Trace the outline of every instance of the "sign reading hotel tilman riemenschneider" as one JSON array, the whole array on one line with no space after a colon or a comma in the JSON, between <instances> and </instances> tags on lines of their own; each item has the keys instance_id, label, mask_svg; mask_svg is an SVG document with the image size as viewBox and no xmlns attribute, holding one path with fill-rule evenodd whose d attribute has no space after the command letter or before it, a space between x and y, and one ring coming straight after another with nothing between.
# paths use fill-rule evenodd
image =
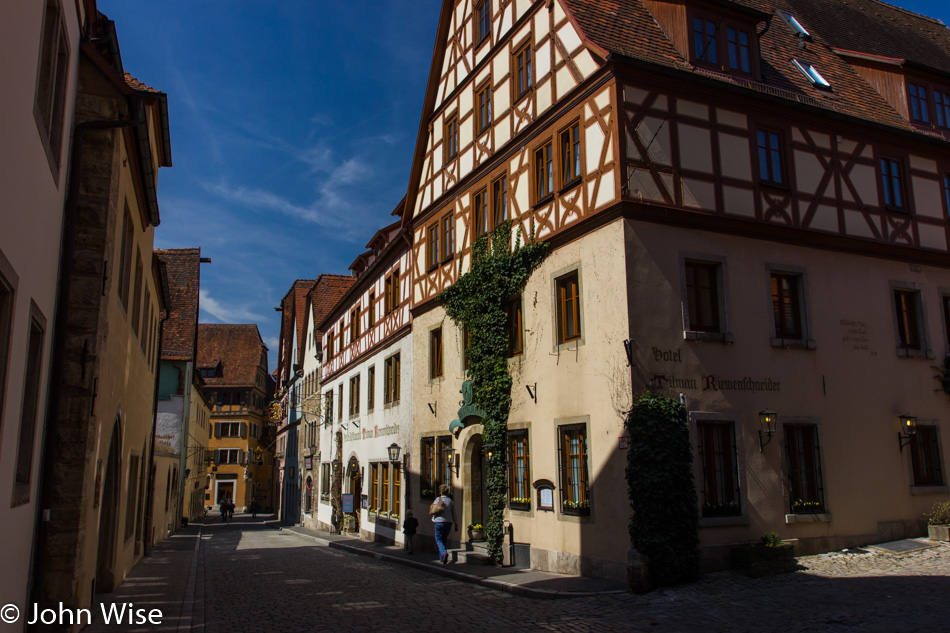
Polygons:
<instances>
[{"instance_id":1,"label":"sign reading hotel tilman riemenschneider","mask_svg":"<svg viewBox=\"0 0 950 633\"><path fill-rule=\"evenodd\" d=\"M651 388L658 389L664 389L668 388L675 389L713 391L737 391L753 393L758 392L780 392L780 382L769 378L738 377L723 378L713 375L704 375L697 378L684 377L662 374L655 374L651 380Z\"/></svg>"}]
</instances>

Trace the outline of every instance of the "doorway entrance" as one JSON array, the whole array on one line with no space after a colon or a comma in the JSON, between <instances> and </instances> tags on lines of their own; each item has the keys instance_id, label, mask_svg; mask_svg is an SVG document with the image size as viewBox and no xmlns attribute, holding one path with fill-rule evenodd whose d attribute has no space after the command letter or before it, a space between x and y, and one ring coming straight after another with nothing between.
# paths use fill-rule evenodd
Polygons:
<instances>
[{"instance_id":1,"label":"doorway entrance","mask_svg":"<svg viewBox=\"0 0 950 633\"><path fill-rule=\"evenodd\" d=\"M218 504L216 509L220 512L220 501L224 498L229 498L232 503L236 503L234 489L236 483L233 482L216 481L214 501Z\"/></svg>"},{"instance_id":2,"label":"doorway entrance","mask_svg":"<svg viewBox=\"0 0 950 633\"><path fill-rule=\"evenodd\" d=\"M476 433L468 443L466 466L470 476L470 491L468 495L468 514L471 524L478 523L484 525L488 518L488 495L486 490L487 476L487 470L486 459L483 453L482 435Z\"/></svg>"},{"instance_id":3,"label":"doorway entrance","mask_svg":"<svg viewBox=\"0 0 950 633\"><path fill-rule=\"evenodd\" d=\"M117 514L119 503L119 491L120 423L117 418L111 437L104 478L100 494L100 509L96 574L95 591L99 593L113 591L115 587L115 578L113 573L115 552L117 525Z\"/></svg>"}]
</instances>

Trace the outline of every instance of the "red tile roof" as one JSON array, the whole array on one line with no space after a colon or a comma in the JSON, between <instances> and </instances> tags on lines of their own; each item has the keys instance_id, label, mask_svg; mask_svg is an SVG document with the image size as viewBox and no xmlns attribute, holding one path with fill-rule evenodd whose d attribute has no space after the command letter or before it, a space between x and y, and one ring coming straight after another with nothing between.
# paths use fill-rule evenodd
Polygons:
<instances>
[{"instance_id":1,"label":"red tile roof","mask_svg":"<svg viewBox=\"0 0 950 633\"><path fill-rule=\"evenodd\" d=\"M825 41L837 48L915 62L950 74L950 30L941 21L875 0L787 0L789 7L806 29L817 31Z\"/></svg>"},{"instance_id":2,"label":"red tile roof","mask_svg":"<svg viewBox=\"0 0 950 633\"><path fill-rule=\"evenodd\" d=\"M293 284L281 301L281 324L279 336L278 372L283 371L286 375L282 378L287 379L293 372L290 366L294 337L296 336L298 350L302 347L303 329L306 325L302 323L305 313L306 296L316 281L312 279L308 280L298 279ZM296 331L291 331L292 327Z\"/></svg>"},{"instance_id":3,"label":"red tile roof","mask_svg":"<svg viewBox=\"0 0 950 633\"><path fill-rule=\"evenodd\" d=\"M196 339L199 309L200 260L200 247L186 249L155 249L155 255L166 265L170 302L168 316L163 325L161 358L164 360L193 361L196 354Z\"/></svg>"},{"instance_id":4,"label":"red tile roof","mask_svg":"<svg viewBox=\"0 0 950 633\"><path fill-rule=\"evenodd\" d=\"M870 121L908 130L915 129L851 66L833 51L833 47L852 49L879 55L912 59L939 68L950 67L950 33L937 21L872 0L721 0L717 4L755 11L764 17L779 9L793 14L813 37L802 49L801 40L775 15L760 40L762 81L754 81L693 66L673 44L641 0L562 0L588 43L621 61L646 62L768 95L858 117ZM832 91L820 90L792 65L792 58L813 64L832 86Z\"/></svg>"},{"instance_id":5,"label":"red tile roof","mask_svg":"<svg viewBox=\"0 0 950 633\"><path fill-rule=\"evenodd\" d=\"M147 85L142 82L130 74L129 72L125 71L124 76L126 83L132 88L137 91L143 91L158 94L163 94L163 92Z\"/></svg>"},{"instance_id":6,"label":"red tile roof","mask_svg":"<svg viewBox=\"0 0 950 633\"><path fill-rule=\"evenodd\" d=\"M316 328L326 318L344 295L357 281L357 277L338 275L320 275L310 294L312 307L313 319ZM316 331L317 341L322 341L322 331Z\"/></svg>"},{"instance_id":7,"label":"red tile roof","mask_svg":"<svg viewBox=\"0 0 950 633\"><path fill-rule=\"evenodd\" d=\"M262 355L267 349L263 342L257 324L198 324L198 356L196 364L198 368L215 367L220 361L223 371L223 377L204 378L207 385L213 387L255 387L258 366L267 371L266 364L262 365Z\"/></svg>"}]
</instances>

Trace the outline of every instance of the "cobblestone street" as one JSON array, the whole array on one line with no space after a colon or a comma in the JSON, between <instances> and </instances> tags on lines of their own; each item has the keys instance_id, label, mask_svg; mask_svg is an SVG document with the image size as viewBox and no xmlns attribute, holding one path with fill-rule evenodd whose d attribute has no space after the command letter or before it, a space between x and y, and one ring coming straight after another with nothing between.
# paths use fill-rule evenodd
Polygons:
<instances>
[{"instance_id":1,"label":"cobblestone street","mask_svg":"<svg viewBox=\"0 0 950 633\"><path fill-rule=\"evenodd\" d=\"M187 586L183 605L163 608L167 616L163 630L196 630L210 633L409 630L508 631L852 631L944 631L950 618L950 544L898 555L871 548L801 558L798 572L754 580L731 572L707 574L699 582L638 596L629 594L550 600L531 599L447 578L426 571L333 549L297 535L239 518L232 524L204 524L197 562L184 542L168 553L161 547L138 567L113 599L145 604L137 592L159 595L167 585L168 605L181 598L181 586ZM117 631L119 627L94 624L92 631ZM139 627L127 630L155 631L156 627Z\"/></svg>"}]
</instances>

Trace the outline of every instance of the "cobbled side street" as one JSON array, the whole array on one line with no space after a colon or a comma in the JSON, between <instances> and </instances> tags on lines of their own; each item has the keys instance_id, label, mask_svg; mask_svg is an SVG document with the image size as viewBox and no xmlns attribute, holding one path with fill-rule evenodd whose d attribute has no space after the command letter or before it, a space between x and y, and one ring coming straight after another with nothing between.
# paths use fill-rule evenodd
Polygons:
<instances>
[{"instance_id":1,"label":"cobbled side street","mask_svg":"<svg viewBox=\"0 0 950 633\"><path fill-rule=\"evenodd\" d=\"M237 521L230 524L205 524L196 560L179 552L176 559L162 559L161 548L154 554L165 562L161 572L144 563L114 599L139 602L135 591L155 592L162 573L168 586L182 587L192 568L193 605L180 609L191 618L166 620L164 630L191 630L212 633L310 632L320 630L340 632L454 629L460 631L794 631L945 631L950 620L950 544L945 543L920 551L897 555L870 548L799 558L799 571L754 580L730 571L708 574L695 583L654 591L644 595L622 594L551 600L532 599L449 579L422 570L330 548L303 537L258 523ZM92 631L121 630L94 624ZM147 583L138 583L135 575L148 574ZM127 630L155 631L156 627L139 627Z\"/></svg>"}]
</instances>

